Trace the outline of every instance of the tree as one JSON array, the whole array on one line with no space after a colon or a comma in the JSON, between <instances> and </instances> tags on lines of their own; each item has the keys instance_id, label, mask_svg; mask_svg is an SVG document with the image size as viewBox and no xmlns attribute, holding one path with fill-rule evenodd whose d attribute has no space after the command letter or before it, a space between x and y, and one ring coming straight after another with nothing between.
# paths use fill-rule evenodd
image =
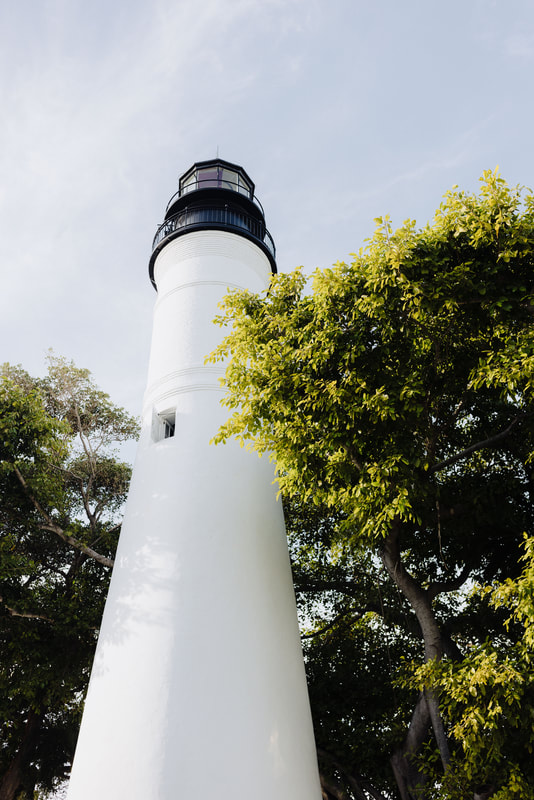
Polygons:
<instances>
[{"instance_id":1,"label":"tree","mask_svg":"<svg viewBox=\"0 0 534 800\"><path fill-rule=\"evenodd\" d=\"M534 798L532 783L532 755L534 748L534 679L532 673L533 638L534 556L534 538L526 541L525 569L517 579L510 579L492 588L476 587L475 593L489 596L493 607L506 607L510 615L505 622L505 629L517 628L512 636L473 644L461 661L433 661L412 669L412 675L406 678L406 685L415 685L423 690L428 686L438 687L441 691L443 711L457 749L452 767L439 781L439 791L431 795L444 800L464 796L478 776L485 773L492 777L484 789L494 800L508 800L512 798L527 800Z\"/></svg>"},{"instance_id":2,"label":"tree","mask_svg":"<svg viewBox=\"0 0 534 800\"><path fill-rule=\"evenodd\" d=\"M394 589L387 581L379 562L367 552L356 552L338 537L339 518L326 510L289 499L284 504L294 579L302 627L306 632L303 637L309 691L314 719L323 790L327 799L345 800L349 797L385 799L391 797L392 782L387 770L388 754L410 719L411 692L392 684L392 672L402 658L417 657L418 637Z\"/></svg>"},{"instance_id":3,"label":"tree","mask_svg":"<svg viewBox=\"0 0 534 800\"><path fill-rule=\"evenodd\" d=\"M114 446L137 436L137 421L112 404L108 396L96 387L88 371L79 368L51 355L47 377L35 380L19 367L3 366L0 388L0 636L1 643L0 678L0 799L5 800L21 797L32 798L35 787L46 793L67 775L77 736L80 717L120 526L120 512L127 490L131 468L116 457Z\"/></svg>"},{"instance_id":4,"label":"tree","mask_svg":"<svg viewBox=\"0 0 534 800\"><path fill-rule=\"evenodd\" d=\"M388 218L378 220L375 235L350 263L314 273L312 295L305 295L306 280L301 271L275 277L265 297L238 290L227 295L218 323L233 327L211 359L230 358L225 377L226 403L233 413L215 439L218 443L233 435L262 454L273 453L282 494L336 516L335 530L326 546L318 535L314 544L326 548L331 565L343 553L341 564L350 571L350 559L382 566L391 586L399 593L411 621L401 626L406 633L416 619L420 662L462 661L471 644L492 635L494 643L517 641L517 634L503 627L503 614L465 591L475 581L484 586L518 578L523 531L532 535L532 490L534 359L533 315L534 198L531 193L509 188L497 172L486 172L477 196L454 189L447 193L431 224L418 231L411 220L394 232ZM414 697L410 724L390 756L400 798L429 797L444 776L460 769L449 720L443 713L447 703L446 686L436 678ZM491 783L489 774L471 775L473 785ZM438 759L433 785L429 761Z\"/></svg>"}]
</instances>

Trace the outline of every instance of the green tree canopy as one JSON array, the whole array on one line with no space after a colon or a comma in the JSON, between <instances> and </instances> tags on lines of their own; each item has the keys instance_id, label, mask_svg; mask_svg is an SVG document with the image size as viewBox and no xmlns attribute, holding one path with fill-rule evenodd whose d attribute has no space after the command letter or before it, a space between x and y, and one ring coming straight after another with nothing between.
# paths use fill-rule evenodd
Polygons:
<instances>
[{"instance_id":1,"label":"green tree canopy","mask_svg":"<svg viewBox=\"0 0 534 800\"><path fill-rule=\"evenodd\" d=\"M532 193L509 187L496 171L483 176L479 195L454 189L447 193L432 222L420 230L410 221L394 231L388 218L378 219L375 235L350 263L315 272L310 295L302 270L277 276L265 296L237 290L228 294L218 323L232 327L211 359L230 358L225 377L226 405L233 411L215 441L234 436L260 452L274 455L282 494L303 506L315 505L325 519L336 516L335 530L328 542L318 533L313 546L327 550L326 566L330 575L336 562L350 582L353 563L376 570L380 562L411 622L401 623L403 634L419 638L419 659L424 662L461 661L471 645L489 637L495 647L515 642L521 635L503 626L503 614L479 597L469 598L465 587L519 579L523 532L532 535L532 467L534 423L534 291L534 198ZM446 687L436 679L413 697L411 720L390 755L399 797L431 796L442 775L458 771L461 752L452 720L443 712L447 704ZM468 774L473 785L507 780L493 762L487 774ZM318 566L307 559L308 579L318 575ZM430 754L434 745L440 767L436 772ZM532 771L517 778L532 785Z\"/></svg>"},{"instance_id":2,"label":"green tree canopy","mask_svg":"<svg viewBox=\"0 0 534 800\"><path fill-rule=\"evenodd\" d=\"M130 468L117 457L114 447L137 436L137 423L93 383L89 372L51 355L47 377L35 380L19 367L3 366L0 381L0 712L0 799L32 798L34 789L49 790L67 775L74 748L86 688L120 526L120 512L128 488Z\"/></svg>"}]
</instances>

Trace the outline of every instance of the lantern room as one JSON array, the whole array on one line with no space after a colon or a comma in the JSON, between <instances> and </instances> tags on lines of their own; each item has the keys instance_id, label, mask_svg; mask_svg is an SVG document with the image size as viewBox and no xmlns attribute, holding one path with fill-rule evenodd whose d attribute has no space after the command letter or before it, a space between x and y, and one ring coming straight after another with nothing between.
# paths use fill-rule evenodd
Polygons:
<instances>
[{"instance_id":1,"label":"lantern room","mask_svg":"<svg viewBox=\"0 0 534 800\"><path fill-rule=\"evenodd\" d=\"M153 243L153 250L149 266L149 275L154 286L154 266L158 253L172 240L191 231L210 230L222 230L245 237L259 246L269 260L272 272L276 274L275 248L274 241L266 227L263 207L254 194L254 184L243 168L220 159L215 159L196 163L180 177L178 190L167 204L164 221L158 228Z\"/></svg>"}]
</instances>

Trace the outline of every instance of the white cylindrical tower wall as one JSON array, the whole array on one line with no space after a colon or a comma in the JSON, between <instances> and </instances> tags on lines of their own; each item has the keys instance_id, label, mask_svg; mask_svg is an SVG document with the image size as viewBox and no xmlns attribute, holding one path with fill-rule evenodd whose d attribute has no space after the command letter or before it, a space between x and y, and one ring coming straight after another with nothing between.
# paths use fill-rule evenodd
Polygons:
<instances>
[{"instance_id":1,"label":"white cylindrical tower wall","mask_svg":"<svg viewBox=\"0 0 534 800\"><path fill-rule=\"evenodd\" d=\"M277 500L273 464L233 442L217 446L208 443L229 412L221 406L223 366L203 363L225 333L212 323L220 300L233 286L259 292L267 287L272 270L268 257L252 240L225 230L191 231L167 243L155 260L154 277L158 293L141 434L123 526L86 703L69 792L69 800L301 800L321 800L315 750L281 503Z\"/></svg>"}]
</instances>

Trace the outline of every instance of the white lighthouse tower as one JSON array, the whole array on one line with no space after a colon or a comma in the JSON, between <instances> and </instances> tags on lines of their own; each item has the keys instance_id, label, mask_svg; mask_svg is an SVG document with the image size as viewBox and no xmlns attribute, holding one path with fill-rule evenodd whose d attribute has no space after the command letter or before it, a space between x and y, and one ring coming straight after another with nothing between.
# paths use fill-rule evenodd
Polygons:
<instances>
[{"instance_id":1,"label":"white lighthouse tower","mask_svg":"<svg viewBox=\"0 0 534 800\"><path fill-rule=\"evenodd\" d=\"M225 418L219 379L224 369L203 363L222 335L213 323L218 303L230 287L264 291L276 269L274 245L250 179L243 168L218 159L195 164L181 179L156 236L150 264L150 276L157 292L148 380L143 411L143 424L122 531L93 669L69 789L69 800L320 800L321 794L281 504L276 498L272 464L232 442L216 447L208 443Z\"/></svg>"}]
</instances>

